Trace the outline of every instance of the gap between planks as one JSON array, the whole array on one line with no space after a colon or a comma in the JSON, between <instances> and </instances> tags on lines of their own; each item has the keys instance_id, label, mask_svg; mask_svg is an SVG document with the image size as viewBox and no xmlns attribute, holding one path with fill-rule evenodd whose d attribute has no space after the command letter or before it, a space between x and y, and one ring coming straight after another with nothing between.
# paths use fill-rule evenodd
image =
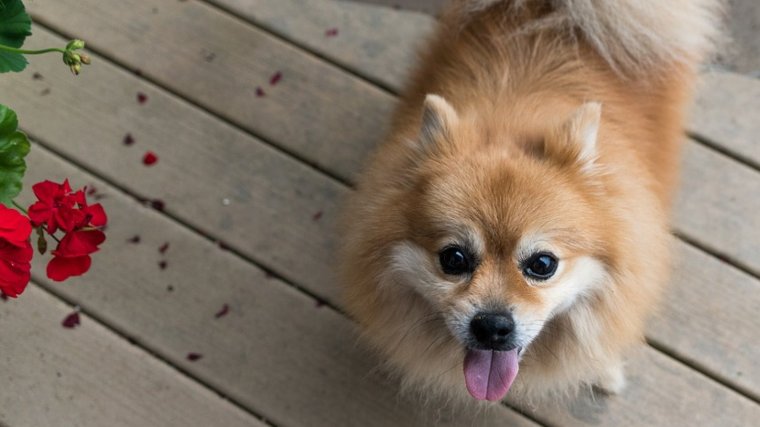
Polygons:
<instances>
[{"instance_id":1,"label":"gap between planks","mask_svg":"<svg viewBox=\"0 0 760 427\"><path fill-rule=\"evenodd\" d=\"M88 46L87 49L95 54L127 72L137 75L140 80L146 82L177 99L207 113L222 122L248 135L260 140L277 151L295 159L300 163L344 185L351 186L350 182L326 168L290 149L262 135L256 133L248 129L236 121L225 116L179 93L141 73L137 73L138 69L130 67L127 63L116 58L99 49ZM32 14L35 25L43 28L57 36L69 40L75 37L61 28L39 16ZM333 64L315 55L309 55L329 64ZM240 21L247 25L247 21ZM356 78L363 81L360 76Z\"/></svg>"},{"instance_id":2,"label":"gap between planks","mask_svg":"<svg viewBox=\"0 0 760 427\"><path fill-rule=\"evenodd\" d=\"M229 120L174 91L152 79L142 75L140 79L149 83L163 92L171 95L175 98L200 110L244 133L260 140L267 145L328 177L337 182L349 188L353 188L351 183L322 168L308 161L275 143ZM302 293L316 300L326 302L332 309L341 314L346 315L341 309L323 299L307 289L277 274L269 267L245 255L234 248L229 248L235 255L271 274ZM38 138L34 138L49 151L80 169L102 180L127 195L138 200L141 198L117 183L103 177L70 157L59 152ZM682 236L676 236L685 243L703 252L756 278L760 278L757 274L732 259ZM700 365L692 363L687 359L679 357L671 352L665 352L653 345L654 349L677 361L698 371L707 377L722 385L728 384L709 372L702 370ZM212 242L218 243L217 239L173 215L163 212L162 214L173 221ZM121 61L96 49L90 50L126 71L131 72L131 68ZM740 387L731 384L728 388L753 401L760 403L754 395L748 394ZM38 20L41 26L58 35L65 37L64 32L51 25L43 20ZM259 27L246 20L242 20L247 26ZM365 82L369 80L351 73ZM314 56L325 60L323 56L309 55ZM236 19L241 20L237 15L233 15ZM327 60L329 64L335 66L331 61ZM291 40L285 39L291 45ZM336 68L343 69L337 65ZM229 13L223 9L224 13Z\"/></svg>"},{"instance_id":3,"label":"gap between planks","mask_svg":"<svg viewBox=\"0 0 760 427\"><path fill-rule=\"evenodd\" d=\"M236 20L261 31L280 41L285 42L311 57L317 58L332 65L350 75L357 78L382 90L396 98L400 95L400 91L392 86L375 78L358 68L334 58L328 53L321 53L311 48L305 43L283 31L278 31L276 27L257 22L238 13L232 8L216 0L200 0L204 3ZM722 155L760 172L760 164L749 157L721 145L692 131L687 131L686 135L694 141ZM737 267L745 271L739 263ZM433 21L437 22L437 18L432 17ZM409 11L396 13L410 13ZM751 273L757 277L756 273Z\"/></svg>"},{"instance_id":4,"label":"gap between planks","mask_svg":"<svg viewBox=\"0 0 760 427\"><path fill-rule=\"evenodd\" d=\"M145 345L137 338L113 324L88 311L86 308L57 291L51 286L45 285L43 280L38 279L38 274L33 272L31 281L29 285L37 287L40 291L49 295L61 301L67 305L75 309L80 314L87 316L87 320L97 324L111 332L142 352L151 357L178 374L197 384L222 400L230 403L231 405L266 425L272 427L279 427L251 409L231 398L218 390L201 379L191 374L184 369L172 363L166 358L155 352ZM35 140L35 149L42 148ZM1 421L0 427L6 427Z\"/></svg>"}]
</instances>

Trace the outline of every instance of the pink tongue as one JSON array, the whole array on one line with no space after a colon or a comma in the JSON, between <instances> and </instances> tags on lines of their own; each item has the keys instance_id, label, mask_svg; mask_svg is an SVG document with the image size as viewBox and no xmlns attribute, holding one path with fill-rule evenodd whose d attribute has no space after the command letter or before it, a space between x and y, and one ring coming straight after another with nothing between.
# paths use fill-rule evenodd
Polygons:
<instances>
[{"instance_id":1,"label":"pink tongue","mask_svg":"<svg viewBox=\"0 0 760 427\"><path fill-rule=\"evenodd\" d=\"M464 371L466 386L470 394L479 400L499 401L506 395L518 372L518 361L517 348L506 352L487 350L468 350L464 362Z\"/></svg>"}]
</instances>

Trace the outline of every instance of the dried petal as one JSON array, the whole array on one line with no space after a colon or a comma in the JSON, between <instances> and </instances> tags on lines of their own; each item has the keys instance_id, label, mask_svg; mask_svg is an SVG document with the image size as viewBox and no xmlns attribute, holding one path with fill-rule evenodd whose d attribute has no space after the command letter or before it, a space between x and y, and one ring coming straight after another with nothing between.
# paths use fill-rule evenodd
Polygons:
<instances>
[{"instance_id":1,"label":"dried petal","mask_svg":"<svg viewBox=\"0 0 760 427\"><path fill-rule=\"evenodd\" d=\"M186 357L188 361L194 362L203 358L203 355L198 353L190 352L192 353L188 353Z\"/></svg>"},{"instance_id":2,"label":"dried petal","mask_svg":"<svg viewBox=\"0 0 760 427\"><path fill-rule=\"evenodd\" d=\"M256 91L255 92L257 97L262 97L266 96L266 94L264 90L260 87L256 87Z\"/></svg>"},{"instance_id":3,"label":"dried petal","mask_svg":"<svg viewBox=\"0 0 760 427\"><path fill-rule=\"evenodd\" d=\"M270 79L269 84L273 86L279 83L282 78L282 73L279 71L278 71L272 75Z\"/></svg>"},{"instance_id":4,"label":"dried petal","mask_svg":"<svg viewBox=\"0 0 760 427\"><path fill-rule=\"evenodd\" d=\"M325 31L325 36L328 37L334 37L338 35L338 28L331 28Z\"/></svg>"},{"instance_id":5,"label":"dried petal","mask_svg":"<svg viewBox=\"0 0 760 427\"><path fill-rule=\"evenodd\" d=\"M155 164L158 160L158 158L156 154L151 151L147 151L143 157L143 162L146 166L150 166Z\"/></svg>"},{"instance_id":6,"label":"dried petal","mask_svg":"<svg viewBox=\"0 0 760 427\"><path fill-rule=\"evenodd\" d=\"M123 144L127 146L130 146L134 144L136 142L131 134L132 133L128 133L124 136L123 140Z\"/></svg>"},{"instance_id":7,"label":"dried petal","mask_svg":"<svg viewBox=\"0 0 760 427\"><path fill-rule=\"evenodd\" d=\"M64 318L61 324L65 328L71 329L76 327L76 326L80 325L80 319L79 312L75 311Z\"/></svg>"},{"instance_id":8,"label":"dried petal","mask_svg":"<svg viewBox=\"0 0 760 427\"><path fill-rule=\"evenodd\" d=\"M159 252L162 254L166 253L166 252L169 248L170 245L169 242L166 242L159 247Z\"/></svg>"},{"instance_id":9,"label":"dried petal","mask_svg":"<svg viewBox=\"0 0 760 427\"><path fill-rule=\"evenodd\" d=\"M137 102L141 105L145 104L147 102L148 98L149 97L145 94L141 92L138 92L137 95Z\"/></svg>"},{"instance_id":10,"label":"dried petal","mask_svg":"<svg viewBox=\"0 0 760 427\"><path fill-rule=\"evenodd\" d=\"M229 305L225 303L217 313L215 314L215 318L219 319L220 318L228 314L229 310Z\"/></svg>"},{"instance_id":11,"label":"dried petal","mask_svg":"<svg viewBox=\"0 0 760 427\"><path fill-rule=\"evenodd\" d=\"M128 242L137 244L138 243L141 241L141 237L138 235L136 235L127 240Z\"/></svg>"},{"instance_id":12,"label":"dried petal","mask_svg":"<svg viewBox=\"0 0 760 427\"><path fill-rule=\"evenodd\" d=\"M323 211L318 211L312 216L312 220L315 221L319 221L323 215Z\"/></svg>"}]
</instances>

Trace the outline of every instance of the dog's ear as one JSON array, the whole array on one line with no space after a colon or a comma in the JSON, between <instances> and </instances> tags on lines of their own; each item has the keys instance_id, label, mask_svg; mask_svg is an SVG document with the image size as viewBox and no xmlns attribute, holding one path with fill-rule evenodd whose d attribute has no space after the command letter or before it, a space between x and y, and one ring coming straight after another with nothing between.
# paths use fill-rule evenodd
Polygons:
<instances>
[{"instance_id":1,"label":"dog's ear","mask_svg":"<svg viewBox=\"0 0 760 427\"><path fill-rule=\"evenodd\" d=\"M457 114L453 107L442 97L434 94L429 94L425 97L420 136L420 140L424 148L434 147L443 140L450 141L452 137L452 131L456 125L459 119Z\"/></svg>"},{"instance_id":2,"label":"dog's ear","mask_svg":"<svg viewBox=\"0 0 760 427\"><path fill-rule=\"evenodd\" d=\"M565 164L572 163L577 165L584 171L591 171L597 156L597 141L601 118L601 104L596 102L589 102L584 104L573 113L569 119L548 135L544 148L546 156Z\"/></svg>"}]
</instances>

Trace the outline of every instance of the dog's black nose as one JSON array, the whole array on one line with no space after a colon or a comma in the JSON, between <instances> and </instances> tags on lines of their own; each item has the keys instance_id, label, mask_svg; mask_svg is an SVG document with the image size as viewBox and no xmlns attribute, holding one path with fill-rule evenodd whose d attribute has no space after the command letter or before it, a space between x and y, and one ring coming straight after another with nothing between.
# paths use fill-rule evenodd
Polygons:
<instances>
[{"instance_id":1,"label":"dog's black nose","mask_svg":"<svg viewBox=\"0 0 760 427\"><path fill-rule=\"evenodd\" d=\"M478 343L480 345L488 349L499 350L508 350L509 348L511 335L515 328L514 320L510 313L479 313L473 317L470 327L471 331Z\"/></svg>"}]
</instances>

